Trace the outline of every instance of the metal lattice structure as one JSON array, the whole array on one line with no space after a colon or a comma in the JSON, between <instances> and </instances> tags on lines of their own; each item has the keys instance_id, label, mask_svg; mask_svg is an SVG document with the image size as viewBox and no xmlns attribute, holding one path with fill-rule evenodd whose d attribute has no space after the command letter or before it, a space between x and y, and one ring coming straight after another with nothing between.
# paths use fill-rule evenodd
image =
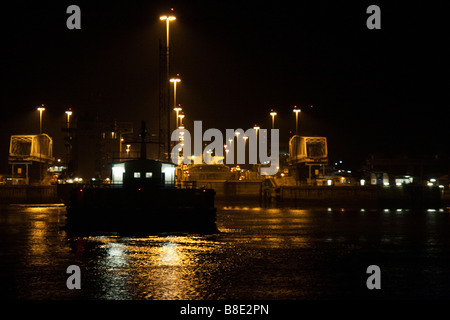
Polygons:
<instances>
[{"instance_id":1,"label":"metal lattice structure","mask_svg":"<svg viewBox=\"0 0 450 320\"><path fill-rule=\"evenodd\" d=\"M11 136L10 140L9 159L10 162L29 161L41 162L42 163L47 163L54 160L52 152L53 143L51 138L46 134L40 134L38 135L15 135Z\"/></svg>"},{"instance_id":2,"label":"metal lattice structure","mask_svg":"<svg viewBox=\"0 0 450 320\"><path fill-rule=\"evenodd\" d=\"M309 137L294 135L289 142L289 157L288 161L293 164L304 163L328 163L328 158L327 141L326 137Z\"/></svg>"}]
</instances>

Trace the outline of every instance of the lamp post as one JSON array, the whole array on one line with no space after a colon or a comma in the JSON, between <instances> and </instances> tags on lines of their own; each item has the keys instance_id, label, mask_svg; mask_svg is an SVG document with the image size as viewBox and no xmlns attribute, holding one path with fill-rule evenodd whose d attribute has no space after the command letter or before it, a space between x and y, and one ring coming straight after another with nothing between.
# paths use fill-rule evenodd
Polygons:
<instances>
[{"instance_id":1,"label":"lamp post","mask_svg":"<svg viewBox=\"0 0 450 320\"><path fill-rule=\"evenodd\" d=\"M256 132L256 137L258 134L258 130L261 128L259 126L255 124L254 127L253 127Z\"/></svg>"},{"instance_id":2,"label":"lamp post","mask_svg":"<svg viewBox=\"0 0 450 320\"><path fill-rule=\"evenodd\" d=\"M69 131L70 123L70 117L72 114L71 108L70 107L68 111L65 111L65 112L67 115L67 128Z\"/></svg>"},{"instance_id":3,"label":"lamp post","mask_svg":"<svg viewBox=\"0 0 450 320\"><path fill-rule=\"evenodd\" d=\"M298 113L302 111L299 109L297 109L297 106L294 106L293 112L295 112L296 118L296 136L298 133Z\"/></svg>"},{"instance_id":4,"label":"lamp post","mask_svg":"<svg viewBox=\"0 0 450 320\"><path fill-rule=\"evenodd\" d=\"M255 136L256 138L256 150L258 150L258 131L260 128L256 123L253 128L256 132Z\"/></svg>"},{"instance_id":5,"label":"lamp post","mask_svg":"<svg viewBox=\"0 0 450 320\"><path fill-rule=\"evenodd\" d=\"M40 134L42 134L42 112L45 111L44 104L42 104L42 107L38 107L37 109L40 113Z\"/></svg>"},{"instance_id":6,"label":"lamp post","mask_svg":"<svg viewBox=\"0 0 450 320\"><path fill-rule=\"evenodd\" d=\"M244 141L244 154L247 159L249 159L250 157L250 149L249 152L249 157L247 158L247 153L246 149L247 150L246 146L247 144L248 136L244 135L243 137Z\"/></svg>"},{"instance_id":7,"label":"lamp post","mask_svg":"<svg viewBox=\"0 0 450 320\"><path fill-rule=\"evenodd\" d=\"M230 150L232 148L232 144L233 140L234 139L230 138L228 140L230 146Z\"/></svg>"},{"instance_id":8,"label":"lamp post","mask_svg":"<svg viewBox=\"0 0 450 320\"><path fill-rule=\"evenodd\" d=\"M67 148L66 159L67 173L69 173L69 165L71 157L71 142L72 144L70 133L70 117L72 114L71 108L68 109L70 110L65 111L65 113L67 116L67 138L66 136L67 142L66 144Z\"/></svg>"},{"instance_id":9,"label":"lamp post","mask_svg":"<svg viewBox=\"0 0 450 320\"><path fill-rule=\"evenodd\" d=\"M171 81L174 85L174 107L175 109L177 105L176 102L176 93L177 83L182 81L180 80L182 79L176 78L172 78L171 80L170 78L170 83Z\"/></svg>"},{"instance_id":10,"label":"lamp post","mask_svg":"<svg viewBox=\"0 0 450 320\"><path fill-rule=\"evenodd\" d=\"M258 131L260 128L256 123L253 128L256 132L255 136L256 140L255 138L256 146L256 151L255 149L257 156L258 159ZM257 164L254 165L257 167Z\"/></svg>"},{"instance_id":11,"label":"lamp post","mask_svg":"<svg viewBox=\"0 0 450 320\"><path fill-rule=\"evenodd\" d=\"M177 116L181 119L180 120L179 126L183 126L183 125L182 121L185 116L183 115L185 114L181 114Z\"/></svg>"},{"instance_id":12,"label":"lamp post","mask_svg":"<svg viewBox=\"0 0 450 320\"><path fill-rule=\"evenodd\" d=\"M42 183L42 165L41 158L42 154L41 147L41 141L39 138L39 167L40 183ZM42 114L44 110L45 112L44 104L42 104L42 106L37 108L37 109L40 113L40 134L42 134Z\"/></svg>"},{"instance_id":13,"label":"lamp post","mask_svg":"<svg viewBox=\"0 0 450 320\"><path fill-rule=\"evenodd\" d=\"M166 68L165 81L169 80L170 65L170 60L169 39L169 29L170 21L172 21L176 19L176 17L171 15L172 16L160 16L160 20L162 21L166 20ZM167 153L168 161L170 161L170 152L171 146L170 131L170 109L168 104L167 106L163 106L168 108L167 113L164 109L164 113L166 113L167 121ZM168 86L167 99L169 99L170 91L170 86L169 88Z\"/></svg>"},{"instance_id":14,"label":"lamp post","mask_svg":"<svg viewBox=\"0 0 450 320\"><path fill-rule=\"evenodd\" d=\"M246 146L248 138L249 137L245 135L242 137L244 140L244 150L246 150Z\"/></svg>"},{"instance_id":15,"label":"lamp post","mask_svg":"<svg viewBox=\"0 0 450 320\"><path fill-rule=\"evenodd\" d=\"M176 19L176 17L174 16L160 16L160 20L166 20L166 44L167 52L169 49L169 25L170 21L172 21Z\"/></svg>"},{"instance_id":16,"label":"lamp post","mask_svg":"<svg viewBox=\"0 0 450 320\"><path fill-rule=\"evenodd\" d=\"M173 100L174 102L174 106L173 110L177 111L176 125L176 128L178 128L178 115L177 106L176 102L177 92L176 94L177 87L177 83L181 82L181 79L177 78L171 78L170 81L174 86L174 96Z\"/></svg>"},{"instance_id":17,"label":"lamp post","mask_svg":"<svg viewBox=\"0 0 450 320\"><path fill-rule=\"evenodd\" d=\"M277 114L272 108L270 114L272 117L272 129L274 129L274 119Z\"/></svg>"},{"instance_id":18,"label":"lamp post","mask_svg":"<svg viewBox=\"0 0 450 320\"><path fill-rule=\"evenodd\" d=\"M177 129L179 125L178 123L179 113L182 109L180 106L180 103L179 106L179 107L176 107L172 110L176 111L176 127Z\"/></svg>"}]
</instances>

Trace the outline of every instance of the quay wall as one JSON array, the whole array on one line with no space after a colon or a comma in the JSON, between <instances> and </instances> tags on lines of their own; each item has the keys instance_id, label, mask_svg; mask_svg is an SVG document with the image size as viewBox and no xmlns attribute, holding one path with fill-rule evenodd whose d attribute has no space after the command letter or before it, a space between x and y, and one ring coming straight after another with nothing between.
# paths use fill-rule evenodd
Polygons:
<instances>
[{"instance_id":1,"label":"quay wall","mask_svg":"<svg viewBox=\"0 0 450 320\"><path fill-rule=\"evenodd\" d=\"M329 186L325 187L321 186L281 186L276 197L278 202L285 202L299 204L316 204L320 203L325 204L351 204L353 205L362 204L370 206L375 206L381 201L381 189L376 187L364 187L364 188L356 186L340 187Z\"/></svg>"},{"instance_id":2,"label":"quay wall","mask_svg":"<svg viewBox=\"0 0 450 320\"><path fill-rule=\"evenodd\" d=\"M432 208L448 205L447 197L438 187L418 186L407 185L400 187L394 186L390 187L378 186L278 186L262 181L198 181L196 186L203 186L207 188L213 188L216 192L217 203L256 202L262 205L271 205L275 204L284 205L333 205L371 207L393 207L402 208L420 206Z\"/></svg>"},{"instance_id":3,"label":"quay wall","mask_svg":"<svg viewBox=\"0 0 450 320\"><path fill-rule=\"evenodd\" d=\"M319 204L354 205L370 207L410 207L421 206L433 208L442 206L442 192L438 187L418 186L387 187L379 186L325 186L281 186L275 196L278 202L304 204Z\"/></svg>"},{"instance_id":4,"label":"quay wall","mask_svg":"<svg viewBox=\"0 0 450 320\"><path fill-rule=\"evenodd\" d=\"M210 188L215 190L216 194L215 198L219 201L257 201L261 200L262 192L262 185L261 181L231 181L203 180L201 181L197 181L197 187L201 187Z\"/></svg>"},{"instance_id":5,"label":"quay wall","mask_svg":"<svg viewBox=\"0 0 450 320\"><path fill-rule=\"evenodd\" d=\"M251 202L262 204L271 204L320 205L325 204L348 205L381 206L405 206L424 205L429 207L450 206L450 190L443 192L437 188L410 186L386 188L381 186L348 186L344 187L326 186L290 186L270 187L259 181L197 181L197 187L204 187L214 189L216 193L215 199L218 203ZM75 186L55 185L0 185L0 204L38 204L66 202L69 191Z\"/></svg>"},{"instance_id":6,"label":"quay wall","mask_svg":"<svg viewBox=\"0 0 450 320\"><path fill-rule=\"evenodd\" d=\"M57 187L56 185L0 185L0 204L36 204L57 203L61 202L58 196Z\"/></svg>"}]
</instances>

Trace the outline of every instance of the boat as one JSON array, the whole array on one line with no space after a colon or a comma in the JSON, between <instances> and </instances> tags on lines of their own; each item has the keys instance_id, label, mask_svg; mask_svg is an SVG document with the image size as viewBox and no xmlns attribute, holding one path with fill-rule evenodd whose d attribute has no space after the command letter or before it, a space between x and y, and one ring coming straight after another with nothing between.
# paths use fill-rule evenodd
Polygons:
<instances>
[{"instance_id":1,"label":"boat","mask_svg":"<svg viewBox=\"0 0 450 320\"><path fill-rule=\"evenodd\" d=\"M180 188L175 186L175 164L157 160L147 159L144 144L145 134L142 134L141 155L139 159L133 159L122 161L112 164L111 177L111 183L103 185L80 185L70 190L67 203L66 230L91 234L106 232L150 234L169 233L193 233L210 234L219 232L216 225L215 191L212 189L191 187L187 188Z\"/></svg>"},{"instance_id":2,"label":"boat","mask_svg":"<svg viewBox=\"0 0 450 320\"><path fill-rule=\"evenodd\" d=\"M216 209L214 205L215 190L209 189L147 188L146 187L132 188L98 187L80 187L72 190L67 206L66 223L66 230L86 233L99 233L106 232L150 234L169 233L193 233L210 234L218 232L216 225Z\"/></svg>"}]
</instances>

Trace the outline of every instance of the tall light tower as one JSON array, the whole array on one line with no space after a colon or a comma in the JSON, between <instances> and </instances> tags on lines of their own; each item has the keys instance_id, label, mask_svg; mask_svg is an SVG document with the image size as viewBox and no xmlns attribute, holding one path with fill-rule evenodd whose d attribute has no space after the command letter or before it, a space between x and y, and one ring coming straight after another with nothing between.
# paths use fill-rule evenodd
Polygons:
<instances>
[{"instance_id":1,"label":"tall light tower","mask_svg":"<svg viewBox=\"0 0 450 320\"><path fill-rule=\"evenodd\" d=\"M39 169L40 181L38 182L42 183L42 164L41 159L42 151L41 144L42 142L40 138L39 141ZM40 134L42 134L42 114L44 110L45 112L44 104L42 104L42 106L37 108L40 114Z\"/></svg>"},{"instance_id":2,"label":"tall light tower","mask_svg":"<svg viewBox=\"0 0 450 320\"><path fill-rule=\"evenodd\" d=\"M170 49L169 32L170 22L175 20L177 18L172 15L166 16L165 14L164 16L160 16L160 20L166 22L166 39L164 66L161 66L162 68L160 76L160 121L160 158L164 159L164 145L167 144L167 156L166 160L170 162L170 147L171 143L170 138L170 109L169 104L170 88L169 84L170 64ZM164 143L165 138L167 139Z\"/></svg>"},{"instance_id":3,"label":"tall light tower","mask_svg":"<svg viewBox=\"0 0 450 320\"><path fill-rule=\"evenodd\" d=\"M66 144L65 144L67 149L66 154L66 160L67 174L69 174L71 167L71 157L72 139L70 133L70 118L73 112L72 111L70 107L65 113L67 116L67 135L65 139L66 140Z\"/></svg>"},{"instance_id":4,"label":"tall light tower","mask_svg":"<svg viewBox=\"0 0 450 320\"><path fill-rule=\"evenodd\" d=\"M260 128L256 123L253 128L255 131L256 140L255 141L256 147L255 152L256 150L257 159L259 158L258 149L259 149L258 146L259 141L258 138L258 131ZM255 165L257 166L256 163Z\"/></svg>"},{"instance_id":5,"label":"tall light tower","mask_svg":"<svg viewBox=\"0 0 450 320\"><path fill-rule=\"evenodd\" d=\"M170 21L172 21L176 19L176 17L174 16L160 16L160 20L165 20L166 22L166 44L167 52L169 49L169 25Z\"/></svg>"},{"instance_id":6,"label":"tall light tower","mask_svg":"<svg viewBox=\"0 0 450 320\"><path fill-rule=\"evenodd\" d=\"M180 103L177 108L176 106L173 110L176 111L176 128L180 127L179 126L178 121L180 112L182 109Z\"/></svg>"},{"instance_id":7,"label":"tall light tower","mask_svg":"<svg viewBox=\"0 0 450 320\"><path fill-rule=\"evenodd\" d=\"M70 124L70 117L72 114L71 108L70 107L68 111L65 111L65 112L67 116L67 128L69 132Z\"/></svg>"},{"instance_id":8,"label":"tall light tower","mask_svg":"<svg viewBox=\"0 0 450 320\"><path fill-rule=\"evenodd\" d=\"M183 118L185 117L184 113L180 114L177 116L181 119L180 120L179 126L183 126Z\"/></svg>"},{"instance_id":9,"label":"tall light tower","mask_svg":"<svg viewBox=\"0 0 450 320\"><path fill-rule=\"evenodd\" d=\"M274 119L277 114L272 108L270 114L272 117L272 129L274 129Z\"/></svg>"},{"instance_id":10,"label":"tall light tower","mask_svg":"<svg viewBox=\"0 0 450 320\"><path fill-rule=\"evenodd\" d=\"M296 118L296 135L298 135L298 113L302 111L299 109L297 109L297 106L294 106L293 112L295 112Z\"/></svg>"},{"instance_id":11,"label":"tall light tower","mask_svg":"<svg viewBox=\"0 0 450 320\"><path fill-rule=\"evenodd\" d=\"M42 134L42 114L44 110L45 112L44 104L42 104L42 106L37 108L38 112L39 110L40 116L40 134Z\"/></svg>"},{"instance_id":12,"label":"tall light tower","mask_svg":"<svg viewBox=\"0 0 450 320\"><path fill-rule=\"evenodd\" d=\"M177 97L177 83L181 82L181 79L177 78L171 78L170 81L174 86L174 96L173 101L174 99L174 105L173 110L175 110L177 115L176 120L176 125L175 129L179 128L178 127L178 111L182 110L180 109L182 108L177 108L176 99L177 101L176 95Z\"/></svg>"},{"instance_id":13,"label":"tall light tower","mask_svg":"<svg viewBox=\"0 0 450 320\"><path fill-rule=\"evenodd\" d=\"M171 77L170 82L174 84L174 107L175 109L177 105L176 102L176 97L177 83L181 82L181 79L177 78L172 78Z\"/></svg>"}]
</instances>

